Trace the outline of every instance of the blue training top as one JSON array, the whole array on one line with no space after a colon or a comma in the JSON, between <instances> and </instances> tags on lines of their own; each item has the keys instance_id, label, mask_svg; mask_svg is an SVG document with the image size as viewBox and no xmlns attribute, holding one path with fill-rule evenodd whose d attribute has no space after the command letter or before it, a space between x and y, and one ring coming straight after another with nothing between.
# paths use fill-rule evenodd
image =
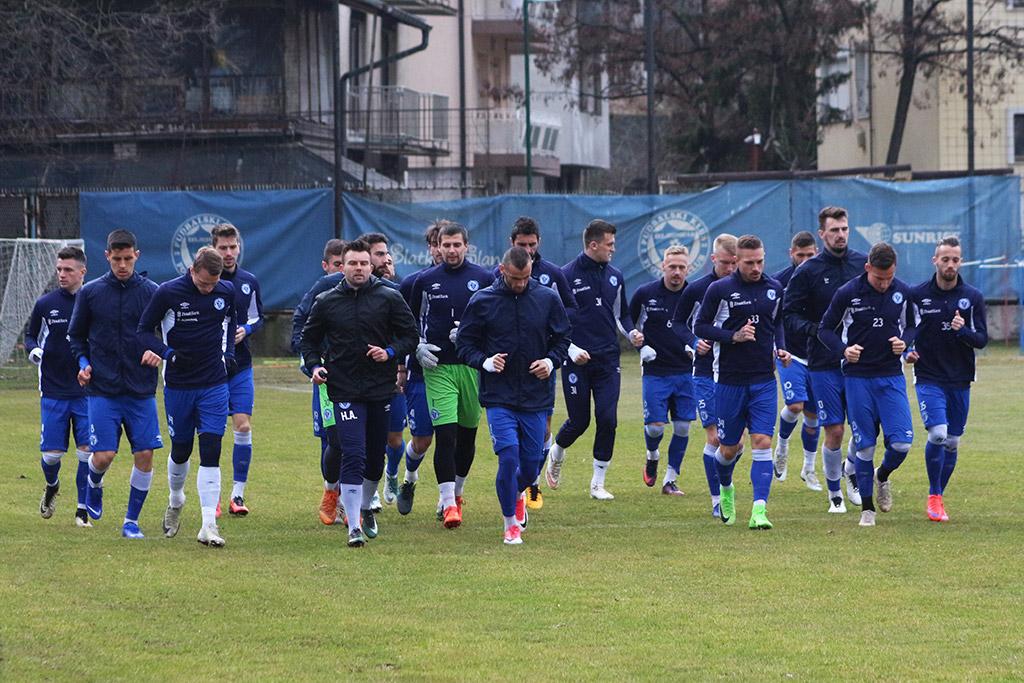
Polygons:
<instances>
[{"instance_id":1,"label":"blue training top","mask_svg":"<svg viewBox=\"0 0 1024 683\"><path fill-rule=\"evenodd\" d=\"M694 353L693 368L693 376L710 378L714 376L714 355L711 351L702 355L697 353L697 338L694 328L704 297L709 286L719 279L713 268L710 273L692 282L688 283L679 299L672 317L673 330L685 348L690 348Z\"/></svg>"},{"instance_id":2,"label":"blue training top","mask_svg":"<svg viewBox=\"0 0 1024 683\"><path fill-rule=\"evenodd\" d=\"M912 298L916 308L918 329L914 345L920 359L914 364L915 380L919 382L955 388L968 388L976 376L975 361L975 349L984 348L988 342L985 301L982 292L967 283L958 274L956 284L951 290L943 290L938 287L935 276L912 289ZM965 325L958 331L952 330L951 323L958 310Z\"/></svg>"},{"instance_id":3,"label":"blue training top","mask_svg":"<svg viewBox=\"0 0 1024 683\"><path fill-rule=\"evenodd\" d=\"M617 359L620 353L617 334L625 336L636 327L629 313L623 273L609 263L599 263L581 252L578 257L561 268L573 293L576 306L567 309L572 331L572 343L585 350L592 356L604 356Z\"/></svg>"},{"instance_id":4,"label":"blue training top","mask_svg":"<svg viewBox=\"0 0 1024 683\"><path fill-rule=\"evenodd\" d=\"M667 288L662 277L638 288L631 297L629 310L638 330L644 333L645 344L654 348L657 353L656 359L643 365L642 370L644 375L659 376L668 376L691 373L693 368L692 360L683 343L674 330L673 316L687 286L685 280L681 289L674 292Z\"/></svg>"},{"instance_id":5,"label":"blue training top","mask_svg":"<svg viewBox=\"0 0 1024 683\"><path fill-rule=\"evenodd\" d=\"M455 346L449 339L450 331L461 318L470 298L478 291L492 284L494 277L491 271L467 260L455 269L444 262L420 272L412 286L409 303L411 309L419 324L421 340L439 347L440 351L436 352L440 364L463 364L456 352Z\"/></svg>"},{"instance_id":6,"label":"blue training top","mask_svg":"<svg viewBox=\"0 0 1024 683\"><path fill-rule=\"evenodd\" d=\"M43 353L38 370L40 392L43 397L58 399L74 399L86 396L85 389L78 384L77 377L79 368L67 337L67 332L75 302L76 296L63 289L57 289L39 298L33 308L25 334L25 348L28 353L39 347Z\"/></svg>"},{"instance_id":7,"label":"blue training top","mask_svg":"<svg viewBox=\"0 0 1024 683\"><path fill-rule=\"evenodd\" d=\"M235 309L237 325L246 329L246 335L241 344L236 346L235 353L237 364L237 372L252 367L252 357L249 345L249 337L259 331L264 325L263 309L258 281L252 273L237 266L234 272L224 271L221 276L222 280L233 284L235 291Z\"/></svg>"}]
</instances>

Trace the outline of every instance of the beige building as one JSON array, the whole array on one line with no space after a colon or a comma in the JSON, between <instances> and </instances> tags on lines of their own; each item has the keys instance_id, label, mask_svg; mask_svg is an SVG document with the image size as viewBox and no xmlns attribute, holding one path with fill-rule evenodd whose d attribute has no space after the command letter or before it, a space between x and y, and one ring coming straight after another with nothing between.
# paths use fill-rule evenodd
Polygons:
<instances>
[{"instance_id":1,"label":"beige building","mask_svg":"<svg viewBox=\"0 0 1024 683\"><path fill-rule=\"evenodd\" d=\"M849 79L822 98L821 105L839 111L840 121L822 126L818 155L818 167L823 170L884 164L891 134L898 90L898 63L877 51L894 47L877 45L870 51L867 30L851 36L835 61L821 67L819 77L831 73L848 73ZM967 108L963 79L954 73L935 73L929 78L918 72L898 162L910 164L915 172L967 169ZM1024 68L1008 74L1010 90L993 104L991 94L985 91L979 66L975 110L975 169L1014 167L1016 174L1024 174ZM976 24L1024 26L1024 0L975 0ZM881 0L878 10L880 16L896 17L903 3L892 0Z\"/></svg>"}]
</instances>

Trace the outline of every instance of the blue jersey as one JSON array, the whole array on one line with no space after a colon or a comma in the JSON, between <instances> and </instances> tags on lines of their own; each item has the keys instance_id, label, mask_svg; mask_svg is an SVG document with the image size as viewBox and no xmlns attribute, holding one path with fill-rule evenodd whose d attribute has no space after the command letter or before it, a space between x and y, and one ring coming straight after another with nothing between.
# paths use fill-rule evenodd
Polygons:
<instances>
[{"instance_id":1,"label":"blue jersey","mask_svg":"<svg viewBox=\"0 0 1024 683\"><path fill-rule=\"evenodd\" d=\"M224 271L221 276L222 280L233 284L235 291L235 305L236 321L238 326L246 329L246 335L241 344L236 346L235 351L237 366L237 371L242 371L252 366L252 358L249 346L249 337L262 329L264 323L263 310L259 284L253 274L237 266L234 272Z\"/></svg>"},{"instance_id":2,"label":"blue jersey","mask_svg":"<svg viewBox=\"0 0 1024 683\"><path fill-rule=\"evenodd\" d=\"M949 290L940 290L934 277L912 289L912 299L916 308L918 329L914 347L920 358L914 365L915 380L920 383L928 383L951 388L968 388L975 377L975 349L985 348L988 341L985 302L981 292L963 281L958 274L956 286ZM959 331L952 330L951 323L958 310L965 324Z\"/></svg>"},{"instance_id":3,"label":"blue jersey","mask_svg":"<svg viewBox=\"0 0 1024 683\"><path fill-rule=\"evenodd\" d=\"M794 362L802 362L806 366L807 356L807 350L810 344L811 339L804 330L787 324L787 319L784 314L784 326L786 338L787 348L794 357ZM791 264L789 267L773 275L772 278L776 280L782 285L784 289L788 289L788 285L797 266Z\"/></svg>"},{"instance_id":4,"label":"blue jersey","mask_svg":"<svg viewBox=\"0 0 1024 683\"><path fill-rule=\"evenodd\" d=\"M719 279L713 268L710 273L686 285L678 302L672 318L673 330L685 348L690 348L694 352L693 369L694 376L712 378L714 373L713 369L714 357L712 353L701 355L696 353L697 337L694 332L694 328L704 297L709 286Z\"/></svg>"},{"instance_id":5,"label":"blue jersey","mask_svg":"<svg viewBox=\"0 0 1024 683\"><path fill-rule=\"evenodd\" d=\"M608 263L598 263L582 252L577 258L565 265L562 269L572 291L576 306L567 309L572 331L572 343L591 354L617 358L619 354L618 332L625 336L635 327L629 312L622 272Z\"/></svg>"},{"instance_id":6,"label":"blue jersey","mask_svg":"<svg viewBox=\"0 0 1024 683\"><path fill-rule=\"evenodd\" d=\"M229 282L219 281L210 294L203 294L196 287L189 272L180 277L160 285L139 322L138 333L150 349L166 360L176 351L180 360L164 363L164 386L175 389L197 389L210 387L227 381L227 359L234 359L235 295L233 286ZM159 325L163 340L154 336L152 330Z\"/></svg>"},{"instance_id":7,"label":"blue jersey","mask_svg":"<svg viewBox=\"0 0 1024 683\"><path fill-rule=\"evenodd\" d=\"M77 295L68 331L71 348L81 368L91 364L92 377L87 390L88 395L143 398L154 396L157 384L157 369L140 364L146 348L136 332L141 317L158 286L140 273L134 273L123 282L109 271L103 276L84 285Z\"/></svg>"},{"instance_id":8,"label":"blue jersey","mask_svg":"<svg viewBox=\"0 0 1024 683\"><path fill-rule=\"evenodd\" d=\"M645 344L655 349L657 356L655 360L643 365L643 374L654 376L669 376L681 374L690 374L692 370L692 362L680 339L673 330L673 317L680 299L687 286L685 282L680 290L673 292L665 286L663 277L637 288L631 299L629 310L638 330L644 333Z\"/></svg>"},{"instance_id":9,"label":"blue jersey","mask_svg":"<svg viewBox=\"0 0 1024 683\"><path fill-rule=\"evenodd\" d=\"M78 384L77 377L79 367L67 338L67 332L75 301L75 295L63 289L57 289L39 298L33 308L25 335L25 350L30 352L39 347L43 353L39 369L39 389L43 397L58 399L73 399L85 397L85 389Z\"/></svg>"},{"instance_id":10,"label":"blue jersey","mask_svg":"<svg viewBox=\"0 0 1024 683\"><path fill-rule=\"evenodd\" d=\"M842 285L864 273L867 256L849 248L842 256L835 256L826 250L809 259L796 268L786 288L783 310L786 321L787 332L792 331L803 334L808 345L805 349L791 346L790 351L800 357L806 359L810 370L839 369L841 358L818 340L818 327L836 292Z\"/></svg>"},{"instance_id":11,"label":"blue jersey","mask_svg":"<svg viewBox=\"0 0 1024 683\"><path fill-rule=\"evenodd\" d=\"M751 385L774 381L775 351L786 349L782 321L783 286L767 275L754 282L745 282L738 271L728 277L720 279L708 286L695 326L696 335L713 342L715 381L722 384L739 385ZM746 325L751 320L755 327L755 341L733 342L733 334Z\"/></svg>"},{"instance_id":12,"label":"blue jersey","mask_svg":"<svg viewBox=\"0 0 1024 683\"><path fill-rule=\"evenodd\" d=\"M905 341L908 347L913 343L916 327L910 286L895 277L886 292L880 292L868 283L868 273L863 273L838 289L820 324L818 338L835 355L842 357L846 348L855 344L863 347L858 362L850 363L844 359L841 365L844 376L854 377L884 377L902 375L902 356L893 353L890 338L899 337Z\"/></svg>"},{"instance_id":13,"label":"blue jersey","mask_svg":"<svg viewBox=\"0 0 1024 683\"><path fill-rule=\"evenodd\" d=\"M532 257L531 277L544 286L554 289L561 299L563 306L567 311L576 305L574 297L564 273L561 268L554 263L543 259L539 252L535 252ZM499 279L500 267L496 266L493 270L495 280Z\"/></svg>"},{"instance_id":14,"label":"blue jersey","mask_svg":"<svg viewBox=\"0 0 1024 683\"><path fill-rule=\"evenodd\" d=\"M464 261L459 267L453 268L444 262L420 272L413 284L409 302L410 307L419 324L421 341L438 346L441 350L436 353L440 364L462 364L457 355L455 346L449 339L450 331L460 319L472 295L493 283L494 277L490 270L468 261Z\"/></svg>"}]
</instances>

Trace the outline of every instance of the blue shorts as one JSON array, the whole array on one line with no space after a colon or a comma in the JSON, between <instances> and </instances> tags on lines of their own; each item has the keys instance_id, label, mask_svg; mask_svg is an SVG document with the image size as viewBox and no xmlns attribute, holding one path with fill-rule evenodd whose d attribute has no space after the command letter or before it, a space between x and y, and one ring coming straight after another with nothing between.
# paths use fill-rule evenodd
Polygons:
<instances>
[{"instance_id":1,"label":"blue shorts","mask_svg":"<svg viewBox=\"0 0 1024 683\"><path fill-rule=\"evenodd\" d=\"M425 381L420 377L410 377L405 388L405 394L407 417L407 422L411 435L417 437L433 436L433 427L428 406Z\"/></svg>"},{"instance_id":2,"label":"blue shorts","mask_svg":"<svg viewBox=\"0 0 1024 683\"><path fill-rule=\"evenodd\" d=\"M782 397L785 404L804 403L804 409L810 412L816 412L816 405L810 379L810 374L807 366L795 360L791 361L788 367L784 367L781 361L776 360L776 365Z\"/></svg>"},{"instance_id":3,"label":"blue shorts","mask_svg":"<svg viewBox=\"0 0 1024 683\"><path fill-rule=\"evenodd\" d=\"M904 375L893 376L868 378L858 377L846 377L845 382L848 412L854 443L858 450L874 446L881 426L886 447L894 442L913 443L913 428Z\"/></svg>"},{"instance_id":4,"label":"blue shorts","mask_svg":"<svg viewBox=\"0 0 1024 683\"><path fill-rule=\"evenodd\" d=\"M163 447L162 439L160 435L156 401L155 397L142 398L127 396L110 397L104 396L88 396L90 428L89 442L93 452L118 451L122 427L129 442L133 453Z\"/></svg>"},{"instance_id":5,"label":"blue shorts","mask_svg":"<svg viewBox=\"0 0 1024 683\"><path fill-rule=\"evenodd\" d=\"M736 385L716 384L715 400L719 440L722 445L731 446L739 443L745 429L754 434L773 435L777 416L777 392L775 382L771 381L748 385Z\"/></svg>"},{"instance_id":6,"label":"blue shorts","mask_svg":"<svg viewBox=\"0 0 1024 683\"><path fill-rule=\"evenodd\" d=\"M692 421L696 413L697 405L694 389L693 377L688 374L667 376L659 376L643 375L642 380L643 414L645 424L658 423L667 423L670 413L673 420Z\"/></svg>"},{"instance_id":7,"label":"blue shorts","mask_svg":"<svg viewBox=\"0 0 1024 683\"><path fill-rule=\"evenodd\" d=\"M947 424L947 434L951 436L963 436L970 404L970 388L949 388L931 384L917 383L916 390L918 403L923 423L926 428L942 424Z\"/></svg>"},{"instance_id":8,"label":"blue shorts","mask_svg":"<svg viewBox=\"0 0 1024 683\"><path fill-rule=\"evenodd\" d=\"M394 396L390 403L389 433L393 432L402 433L406 424L406 398L403 392Z\"/></svg>"},{"instance_id":9,"label":"blue shorts","mask_svg":"<svg viewBox=\"0 0 1024 683\"><path fill-rule=\"evenodd\" d=\"M228 384L224 383L200 389L176 389L165 387L165 409L168 425L168 429L172 442L191 442L196 432L223 436L228 412Z\"/></svg>"},{"instance_id":10,"label":"blue shorts","mask_svg":"<svg viewBox=\"0 0 1024 683\"><path fill-rule=\"evenodd\" d=\"M493 447L496 453L510 447L516 449L521 463L542 463L544 459L543 450L547 419L547 411L522 411L501 407L487 407L486 415Z\"/></svg>"},{"instance_id":11,"label":"blue shorts","mask_svg":"<svg viewBox=\"0 0 1024 683\"><path fill-rule=\"evenodd\" d=\"M697 416L705 429L717 424L717 416L715 408L715 383L712 377L694 376L692 379L697 408Z\"/></svg>"},{"instance_id":12,"label":"blue shorts","mask_svg":"<svg viewBox=\"0 0 1024 683\"><path fill-rule=\"evenodd\" d=\"M819 426L823 427L838 424L843 424L846 419L847 401L846 390L842 371L838 369L832 370L815 370L809 371L811 388L817 404L817 415Z\"/></svg>"},{"instance_id":13,"label":"blue shorts","mask_svg":"<svg viewBox=\"0 0 1024 683\"><path fill-rule=\"evenodd\" d=\"M253 367L248 367L228 379L229 403L228 409L229 415L238 414L252 415L254 406L254 386Z\"/></svg>"},{"instance_id":14,"label":"blue shorts","mask_svg":"<svg viewBox=\"0 0 1024 683\"><path fill-rule=\"evenodd\" d=\"M73 428L75 446L89 447L90 442L88 403L85 397L73 399L60 399L48 398L44 396L40 401L41 431L40 450L44 452L67 452L69 444L69 437Z\"/></svg>"}]
</instances>

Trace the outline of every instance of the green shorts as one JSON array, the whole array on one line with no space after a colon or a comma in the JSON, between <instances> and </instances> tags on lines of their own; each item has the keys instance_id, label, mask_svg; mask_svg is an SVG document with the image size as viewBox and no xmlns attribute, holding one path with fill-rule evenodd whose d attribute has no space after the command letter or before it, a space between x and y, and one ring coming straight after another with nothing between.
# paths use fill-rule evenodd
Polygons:
<instances>
[{"instance_id":1,"label":"green shorts","mask_svg":"<svg viewBox=\"0 0 1024 683\"><path fill-rule=\"evenodd\" d=\"M478 371L466 365L443 364L434 369L423 368L423 372L431 420L434 426L456 423L461 427L476 428L480 422L481 410L479 402Z\"/></svg>"}]
</instances>

